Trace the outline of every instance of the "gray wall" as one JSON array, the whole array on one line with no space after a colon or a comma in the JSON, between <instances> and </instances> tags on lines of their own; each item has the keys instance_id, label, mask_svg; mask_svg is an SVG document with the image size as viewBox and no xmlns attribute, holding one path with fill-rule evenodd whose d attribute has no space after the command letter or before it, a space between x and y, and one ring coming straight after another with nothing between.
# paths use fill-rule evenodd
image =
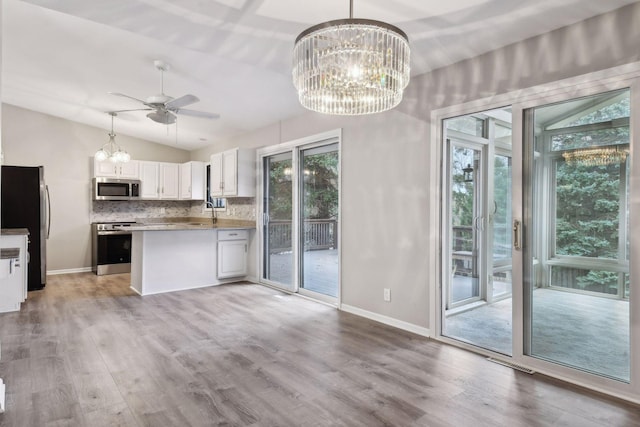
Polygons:
<instances>
[{"instance_id":1,"label":"gray wall","mask_svg":"<svg viewBox=\"0 0 640 427\"><path fill-rule=\"evenodd\" d=\"M91 241L90 228L91 194L90 181L93 176L93 155L108 139L109 129L100 129L20 108L5 103L2 107L2 131L4 158L4 164L9 165L34 166L44 165L45 179L51 194L51 209L52 221L50 238L48 242L47 267L48 271L84 268L91 266ZM116 135L116 142L130 153L133 159L178 162L189 161L189 152L150 142L121 135Z\"/></svg>"},{"instance_id":2,"label":"gray wall","mask_svg":"<svg viewBox=\"0 0 640 427\"><path fill-rule=\"evenodd\" d=\"M428 241L438 239L438 230L427 229L429 203L438 203L429 194L428 170L438 167L439 159L429 158L429 146L440 141L430 141L430 120L431 110L533 86L640 60L640 25L640 2L613 12L458 63L412 79L401 105L393 111L367 117L337 118L309 113L205 149L192 152L192 160L206 160L211 153L236 146L255 147L271 145L338 128L343 128L342 161L342 300L345 304L429 329L429 286L435 286L436 276L427 269L427 260L437 255L428 253ZM384 287L391 288L392 299L390 303L383 302Z\"/></svg>"}]
</instances>

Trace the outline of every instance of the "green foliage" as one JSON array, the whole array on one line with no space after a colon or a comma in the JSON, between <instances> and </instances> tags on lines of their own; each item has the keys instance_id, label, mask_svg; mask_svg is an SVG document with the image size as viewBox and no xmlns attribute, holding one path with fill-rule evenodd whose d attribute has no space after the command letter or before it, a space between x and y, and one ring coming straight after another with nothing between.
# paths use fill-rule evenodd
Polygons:
<instances>
[{"instance_id":1,"label":"green foliage","mask_svg":"<svg viewBox=\"0 0 640 427\"><path fill-rule=\"evenodd\" d=\"M304 156L302 179L304 183L303 190L303 201L305 219L335 219L338 215L338 152L333 152ZM271 162L269 166L269 213L271 220L292 220L292 197L293 193L292 178L292 163L290 159Z\"/></svg>"},{"instance_id":2,"label":"green foliage","mask_svg":"<svg viewBox=\"0 0 640 427\"><path fill-rule=\"evenodd\" d=\"M304 218L309 219L336 219L338 215L338 151L333 151L326 153L304 156L303 169L302 175L304 180L303 193Z\"/></svg>"},{"instance_id":3,"label":"green foliage","mask_svg":"<svg viewBox=\"0 0 640 427\"><path fill-rule=\"evenodd\" d=\"M272 161L269 165L269 192L268 196L269 200L268 206L270 220L292 220L292 163L291 159L277 161Z\"/></svg>"},{"instance_id":4,"label":"green foliage","mask_svg":"<svg viewBox=\"0 0 640 427\"><path fill-rule=\"evenodd\" d=\"M620 165L616 164L604 166L571 165L559 162L556 171L556 253L560 255L566 255L602 258L618 258L618 232Z\"/></svg>"}]
</instances>

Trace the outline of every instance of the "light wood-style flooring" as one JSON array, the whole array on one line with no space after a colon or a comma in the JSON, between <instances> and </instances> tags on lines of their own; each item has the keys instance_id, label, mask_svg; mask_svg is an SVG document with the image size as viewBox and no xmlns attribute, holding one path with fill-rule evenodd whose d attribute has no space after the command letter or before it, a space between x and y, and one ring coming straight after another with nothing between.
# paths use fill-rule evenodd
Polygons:
<instances>
[{"instance_id":1,"label":"light wood-style flooring","mask_svg":"<svg viewBox=\"0 0 640 427\"><path fill-rule=\"evenodd\" d=\"M2 344L0 375L7 383L7 412L0 416L1 426L210 426L214 425L297 426L609 426L640 426L640 408L538 375L531 376L491 362L480 356L300 298L254 284L235 284L146 297L135 296L128 288L128 275L102 276L75 274L50 277L44 291L31 292L20 313L0 314L0 340Z\"/></svg>"}]
</instances>

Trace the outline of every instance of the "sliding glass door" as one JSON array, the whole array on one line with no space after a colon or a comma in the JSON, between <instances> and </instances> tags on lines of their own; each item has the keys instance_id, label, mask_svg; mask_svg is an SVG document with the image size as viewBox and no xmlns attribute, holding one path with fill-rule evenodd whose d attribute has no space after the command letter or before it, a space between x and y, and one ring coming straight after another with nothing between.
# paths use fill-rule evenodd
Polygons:
<instances>
[{"instance_id":1,"label":"sliding glass door","mask_svg":"<svg viewBox=\"0 0 640 427\"><path fill-rule=\"evenodd\" d=\"M340 183L339 162L339 131L312 138L260 150L262 170L262 211L263 225L261 234L262 250L261 280L265 283L328 302L337 303L339 295L339 196Z\"/></svg>"},{"instance_id":2,"label":"sliding glass door","mask_svg":"<svg viewBox=\"0 0 640 427\"><path fill-rule=\"evenodd\" d=\"M526 112L530 131L526 148L529 154L532 191L526 215L531 219L533 245L525 245L525 262L527 274L532 278L525 292L526 304L525 354L544 360L624 382L630 382L630 334L629 301L631 283L629 273L629 218L631 214L629 202L630 90L621 90L532 108Z\"/></svg>"},{"instance_id":3,"label":"sliding glass door","mask_svg":"<svg viewBox=\"0 0 640 427\"><path fill-rule=\"evenodd\" d=\"M300 181L300 222L301 226L300 239L300 293L309 292L337 299L338 293L338 242L339 186L339 162L338 143L300 150L300 168L299 173Z\"/></svg>"},{"instance_id":4,"label":"sliding glass door","mask_svg":"<svg viewBox=\"0 0 640 427\"><path fill-rule=\"evenodd\" d=\"M586 88L572 97L565 90L504 108L442 118L442 239L438 336L447 341L496 356L507 361L615 393L631 395L640 393L640 324L634 282L640 268L632 262L639 243L640 221L636 184L640 181L640 165L635 165L632 156L634 142L632 124L640 120L633 107L640 102L640 94L616 82L616 90L599 92Z\"/></svg>"}]
</instances>

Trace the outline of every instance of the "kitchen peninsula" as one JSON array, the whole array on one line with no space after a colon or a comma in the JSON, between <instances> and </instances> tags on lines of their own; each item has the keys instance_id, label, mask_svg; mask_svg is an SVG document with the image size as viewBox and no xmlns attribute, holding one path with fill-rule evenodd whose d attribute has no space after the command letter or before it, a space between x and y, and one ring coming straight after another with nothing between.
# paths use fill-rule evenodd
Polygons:
<instances>
[{"instance_id":1,"label":"kitchen peninsula","mask_svg":"<svg viewBox=\"0 0 640 427\"><path fill-rule=\"evenodd\" d=\"M246 276L246 263L250 231L256 228L253 222L247 221L228 221L216 223L214 227L209 220L202 223L186 222L173 222L137 224L128 228L132 233L131 262L131 288L141 296L204 287L231 282L226 278ZM228 269L231 262L232 267L239 265L234 274L221 274ZM230 237L235 244L231 246L225 245Z\"/></svg>"}]
</instances>

